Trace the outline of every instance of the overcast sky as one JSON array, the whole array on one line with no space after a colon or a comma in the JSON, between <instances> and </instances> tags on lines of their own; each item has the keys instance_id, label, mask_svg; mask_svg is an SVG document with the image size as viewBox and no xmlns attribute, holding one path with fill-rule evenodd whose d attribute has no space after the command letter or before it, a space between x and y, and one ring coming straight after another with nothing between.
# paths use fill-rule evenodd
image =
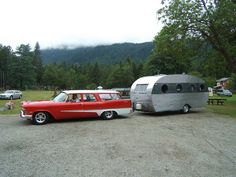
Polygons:
<instances>
[{"instance_id":1,"label":"overcast sky","mask_svg":"<svg viewBox=\"0 0 236 177\"><path fill-rule=\"evenodd\" d=\"M126 42L132 42L136 43L152 41L154 37L160 30L162 26L161 22L158 22L156 14L161 5L161 0L0 0L0 44L5 45L10 45L13 49L21 44L30 44L32 48L38 40L41 48L54 47L63 45L76 46L84 46L102 44L106 44Z\"/></svg>"}]
</instances>

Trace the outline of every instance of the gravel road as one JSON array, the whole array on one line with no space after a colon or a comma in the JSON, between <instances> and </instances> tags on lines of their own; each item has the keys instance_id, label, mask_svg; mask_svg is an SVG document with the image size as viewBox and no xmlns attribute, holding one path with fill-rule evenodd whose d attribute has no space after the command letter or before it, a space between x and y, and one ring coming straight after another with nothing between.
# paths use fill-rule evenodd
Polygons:
<instances>
[{"instance_id":1,"label":"gravel road","mask_svg":"<svg viewBox=\"0 0 236 177\"><path fill-rule=\"evenodd\" d=\"M54 122L41 126L32 125L29 121L21 120L17 115L7 116L0 115L0 177L58 177L62 176L71 177L88 177L86 176L97 177L162 177L236 177L236 119L199 110L188 114L171 113L153 114L147 114L136 112L127 117L106 121L96 119Z\"/></svg>"}]
</instances>

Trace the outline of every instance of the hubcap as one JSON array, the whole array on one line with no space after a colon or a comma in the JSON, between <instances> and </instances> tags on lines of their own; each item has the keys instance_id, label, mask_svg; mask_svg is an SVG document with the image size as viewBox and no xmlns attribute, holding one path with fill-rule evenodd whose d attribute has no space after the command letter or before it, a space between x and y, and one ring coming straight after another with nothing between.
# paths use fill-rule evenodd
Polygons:
<instances>
[{"instance_id":1,"label":"hubcap","mask_svg":"<svg viewBox=\"0 0 236 177\"><path fill-rule=\"evenodd\" d=\"M183 109L186 114L189 110L189 108L186 104L183 108Z\"/></svg>"},{"instance_id":2,"label":"hubcap","mask_svg":"<svg viewBox=\"0 0 236 177\"><path fill-rule=\"evenodd\" d=\"M109 111L105 112L105 117L108 119L112 118L113 114L113 112L112 111Z\"/></svg>"},{"instance_id":3,"label":"hubcap","mask_svg":"<svg viewBox=\"0 0 236 177\"><path fill-rule=\"evenodd\" d=\"M44 123L44 121L45 121L47 117L45 113L37 113L35 116L35 118L36 122L40 123Z\"/></svg>"}]
</instances>

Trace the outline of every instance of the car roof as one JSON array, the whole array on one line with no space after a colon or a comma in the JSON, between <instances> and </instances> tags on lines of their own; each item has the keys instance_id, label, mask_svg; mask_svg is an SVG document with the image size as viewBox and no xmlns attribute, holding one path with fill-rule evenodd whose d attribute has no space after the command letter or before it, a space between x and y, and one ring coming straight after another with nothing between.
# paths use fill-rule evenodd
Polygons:
<instances>
[{"instance_id":1,"label":"car roof","mask_svg":"<svg viewBox=\"0 0 236 177\"><path fill-rule=\"evenodd\" d=\"M112 90L64 90L66 91L61 91L67 94L71 94L82 93L107 93L109 94L114 93L112 94L116 93L120 93L119 92Z\"/></svg>"},{"instance_id":2,"label":"car roof","mask_svg":"<svg viewBox=\"0 0 236 177\"><path fill-rule=\"evenodd\" d=\"M21 91L19 90L5 90L8 91Z\"/></svg>"}]
</instances>

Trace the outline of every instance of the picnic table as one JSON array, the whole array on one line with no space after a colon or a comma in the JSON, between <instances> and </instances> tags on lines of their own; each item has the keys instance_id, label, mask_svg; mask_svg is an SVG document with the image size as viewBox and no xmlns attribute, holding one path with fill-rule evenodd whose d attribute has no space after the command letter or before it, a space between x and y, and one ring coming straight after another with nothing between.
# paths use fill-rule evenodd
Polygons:
<instances>
[{"instance_id":1,"label":"picnic table","mask_svg":"<svg viewBox=\"0 0 236 177\"><path fill-rule=\"evenodd\" d=\"M214 105L215 104L219 105L223 105L224 103L227 99L221 98L209 98L208 101L209 106L210 104Z\"/></svg>"}]
</instances>

